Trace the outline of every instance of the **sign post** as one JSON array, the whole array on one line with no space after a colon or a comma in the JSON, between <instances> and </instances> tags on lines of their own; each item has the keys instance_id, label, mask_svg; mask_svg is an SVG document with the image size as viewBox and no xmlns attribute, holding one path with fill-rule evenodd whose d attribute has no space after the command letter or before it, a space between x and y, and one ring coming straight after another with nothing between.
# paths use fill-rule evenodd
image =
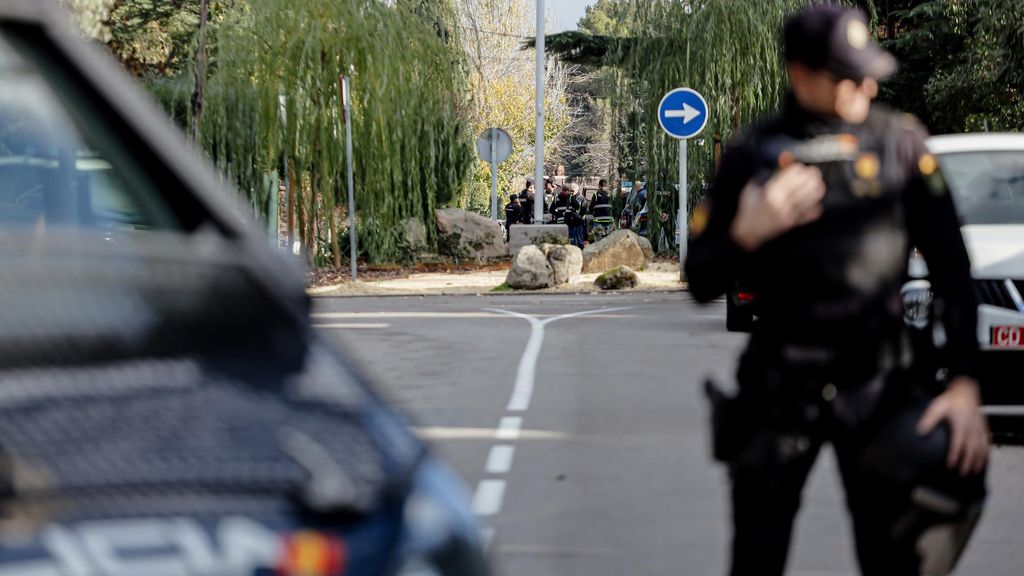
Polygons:
<instances>
[{"instance_id":1,"label":"sign post","mask_svg":"<svg viewBox=\"0 0 1024 576\"><path fill-rule=\"evenodd\" d=\"M708 122L708 107L704 98L697 92L689 88L677 88L666 94L659 105L658 114L659 124L668 135L679 140L679 215L678 219L679 241L680 279L685 280L684 268L688 238L688 222L687 159L687 140L699 134Z\"/></svg>"},{"instance_id":2,"label":"sign post","mask_svg":"<svg viewBox=\"0 0 1024 576\"><path fill-rule=\"evenodd\" d=\"M510 135L501 128L487 128L479 135L476 143L479 157L483 160L491 163L491 175L492 187L491 194L492 220L498 220L497 178L497 165L509 157L512 151L512 141Z\"/></svg>"},{"instance_id":3,"label":"sign post","mask_svg":"<svg viewBox=\"0 0 1024 576\"><path fill-rule=\"evenodd\" d=\"M341 85L343 112L343 121L345 125L346 139L347 179L350 246L351 277L354 282L357 278L357 257L355 205L354 194L353 154L350 103L349 77L340 75L339 80Z\"/></svg>"}]
</instances>

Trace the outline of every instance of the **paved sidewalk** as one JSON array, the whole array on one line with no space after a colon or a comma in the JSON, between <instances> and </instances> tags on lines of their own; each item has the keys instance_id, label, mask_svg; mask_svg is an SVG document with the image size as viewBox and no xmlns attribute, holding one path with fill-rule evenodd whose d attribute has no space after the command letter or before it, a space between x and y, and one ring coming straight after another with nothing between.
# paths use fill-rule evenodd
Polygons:
<instances>
[{"instance_id":1,"label":"paved sidewalk","mask_svg":"<svg viewBox=\"0 0 1024 576\"><path fill-rule=\"evenodd\" d=\"M440 273L430 273L412 274L406 277L379 280L350 282L308 289L311 296L319 297L404 295L449 295L490 293L504 283L508 270L444 274ZM657 292L680 291L685 289L685 283L680 282L678 264L671 262L656 262L639 272L640 286L621 292ZM556 294L602 292L593 283L599 274L583 274L568 284L541 290L520 290L494 293L537 294L551 293Z\"/></svg>"}]
</instances>

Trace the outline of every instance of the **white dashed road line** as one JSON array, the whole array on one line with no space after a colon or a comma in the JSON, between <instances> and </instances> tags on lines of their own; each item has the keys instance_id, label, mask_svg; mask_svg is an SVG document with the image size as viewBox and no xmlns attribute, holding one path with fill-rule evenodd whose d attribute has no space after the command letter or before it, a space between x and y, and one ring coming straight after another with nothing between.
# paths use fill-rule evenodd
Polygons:
<instances>
[{"instance_id":1,"label":"white dashed road line","mask_svg":"<svg viewBox=\"0 0 1024 576\"><path fill-rule=\"evenodd\" d=\"M503 417L500 421L497 429L495 433L495 438L499 440L514 440L518 438L522 424L522 417Z\"/></svg>"},{"instance_id":2,"label":"white dashed road line","mask_svg":"<svg viewBox=\"0 0 1024 576\"><path fill-rule=\"evenodd\" d=\"M510 445L496 445L491 448L489 453L486 465L486 470L488 474L506 474L511 468L512 462L514 457L515 447Z\"/></svg>"},{"instance_id":3,"label":"white dashed road line","mask_svg":"<svg viewBox=\"0 0 1024 576\"><path fill-rule=\"evenodd\" d=\"M505 480L493 479L487 479L480 482L474 495L473 502L473 511L479 516L484 517L496 515L501 510L506 484Z\"/></svg>"}]
</instances>

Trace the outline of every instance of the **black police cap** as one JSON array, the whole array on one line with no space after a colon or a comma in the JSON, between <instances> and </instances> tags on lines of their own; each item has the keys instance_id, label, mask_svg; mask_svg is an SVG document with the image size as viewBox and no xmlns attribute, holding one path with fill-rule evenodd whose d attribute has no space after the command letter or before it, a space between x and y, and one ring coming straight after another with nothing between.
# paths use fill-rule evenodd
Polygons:
<instances>
[{"instance_id":1,"label":"black police cap","mask_svg":"<svg viewBox=\"0 0 1024 576\"><path fill-rule=\"evenodd\" d=\"M789 62L798 62L816 70L826 70L841 78L848 78L858 80L868 77L880 79L890 76L896 71L897 65L895 58L872 41L867 21L862 12L833 5L821 5L806 8L788 18L784 25L783 32L784 58Z\"/></svg>"}]
</instances>

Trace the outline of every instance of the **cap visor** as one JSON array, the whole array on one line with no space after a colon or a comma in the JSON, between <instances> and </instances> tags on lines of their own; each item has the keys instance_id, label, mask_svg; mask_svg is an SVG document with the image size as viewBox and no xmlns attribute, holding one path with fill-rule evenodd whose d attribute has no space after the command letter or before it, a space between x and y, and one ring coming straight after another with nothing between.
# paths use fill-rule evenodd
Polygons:
<instances>
[{"instance_id":1,"label":"cap visor","mask_svg":"<svg viewBox=\"0 0 1024 576\"><path fill-rule=\"evenodd\" d=\"M880 48L875 47L871 56L867 61L866 65L863 69L863 76L870 77L879 80L885 79L895 74L898 69L898 64L894 56L888 52Z\"/></svg>"},{"instance_id":2,"label":"cap visor","mask_svg":"<svg viewBox=\"0 0 1024 576\"><path fill-rule=\"evenodd\" d=\"M897 61L890 53L874 45L870 45L854 61L840 62L835 60L826 67L832 72L840 77L858 80L869 77L878 80L883 80L893 75L898 69Z\"/></svg>"}]
</instances>

